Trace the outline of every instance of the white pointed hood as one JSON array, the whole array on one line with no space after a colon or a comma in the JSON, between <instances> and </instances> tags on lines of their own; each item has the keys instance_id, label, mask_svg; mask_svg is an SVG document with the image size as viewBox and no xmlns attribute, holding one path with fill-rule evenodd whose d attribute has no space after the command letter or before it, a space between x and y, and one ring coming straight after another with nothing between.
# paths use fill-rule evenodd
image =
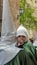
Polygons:
<instances>
[{"instance_id":1,"label":"white pointed hood","mask_svg":"<svg viewBox=\"0 0 37 65\"><path fill-rule=\"evenodd\" d=\"M2 26L1 39L3 41L8 41L8 42L15 40L13 38L15 35L16 28L13 20L13 16L12 16L9 4L9 0L3 0L3 8L2 21ZM10 44L11 43L9 43L9 44Z\"/></svg>"},{"instance_id":2,"label":"white pointed hood","mask_svg":"<svg viewBox=\"0 0 37 65\"><path fill-rule=\"evenodd\" d=\"M20 34L21 37L21 35L25 36L28 41L28 33L26 28L22 25L21 24L17 30L16 35L17 38Z\"/></svg>"}]
</instances>

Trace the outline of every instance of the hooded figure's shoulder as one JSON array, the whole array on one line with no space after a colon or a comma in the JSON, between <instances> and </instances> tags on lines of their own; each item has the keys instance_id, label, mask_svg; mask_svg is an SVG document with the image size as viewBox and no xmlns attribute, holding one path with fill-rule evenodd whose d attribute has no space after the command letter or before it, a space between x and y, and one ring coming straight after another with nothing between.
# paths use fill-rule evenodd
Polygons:
<instances>
[{"instance_id":1,"label":"hooded figure's shoulder","mask_svg":"<svg viewBox=\"0 0 37 65\"><path fill-rule=\"evenodd\" d=\"M31 53L33 52L35 55L35 48L30 41L29 41L25 43L23 47L26 52Z\"/></svg>"},{"instance_id":2,"label":"hooded figure's shoulder","mask_svg":"<svg viewBox=\"0 0 37 65\"><path fill-rule=\"evenodd\" d=\"M32 43L29 41L25 42L24 41L24 46L32 46Z\"/></svg>"}]
</instances>

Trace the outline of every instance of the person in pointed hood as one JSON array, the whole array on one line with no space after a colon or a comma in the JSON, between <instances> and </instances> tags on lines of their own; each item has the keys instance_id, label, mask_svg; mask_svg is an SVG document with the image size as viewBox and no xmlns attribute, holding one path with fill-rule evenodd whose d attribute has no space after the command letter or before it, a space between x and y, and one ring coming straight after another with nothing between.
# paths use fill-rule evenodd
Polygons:
<instances>
[{"instance_id":1,"label":"person in pointed hood","mask_svg":"<svg viewBox=\"0 0 37 65\"><path fill-rule=\"evenodd\" d=\"M35 53L35 49L31 42L29 40L28 36L28 32L26 28L22 25L20 25L17 30L16 33L16 40L17 42L15 44L16 49L18 49L16 48L21 49L12 60L5 64L6 65L37 65L36 57ZM16 52L18 50L14 51ZM13 51L12 50L12 52L13 52Z\"/></svg>"},{"instance_id":2,"label":"person in pointed hood","mask_svg":"<svg viewBox=\"0 0 37 65\"><path fill-rule=\"evenodd\" d=\"M20 25L17 30L16 33L17 42L20 44L17 45L21 45L25 42L28 42L29 39L28 36L29 35L27 29L22 25ZM20 42L21 43L19 43L19 42Z\"/></svg>"}]
</instances>

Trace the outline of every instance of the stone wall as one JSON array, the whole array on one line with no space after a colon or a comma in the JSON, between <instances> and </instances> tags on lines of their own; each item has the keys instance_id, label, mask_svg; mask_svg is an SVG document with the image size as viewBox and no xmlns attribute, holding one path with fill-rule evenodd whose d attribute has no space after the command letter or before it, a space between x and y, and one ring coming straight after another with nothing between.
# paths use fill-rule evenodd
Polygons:
<instances>
[{"instance_id":1,"label":"stone wall","mask_svg":"<svg viewBox=\"0 0 37 65\"><path fill-rule=\"evenodd\" d=\"M19 16L19 0L9 0L10 8L11 9L11 13L12 13L13 18L17 30L17 27L19 26L19 17L18 16ZM18 17L18 18L17 18Z\"/></svg>"},{"instance_id":2,"label":"stone wall","mask_svg":"<svg viewBox=\"0 0 37 65\"><path fill-rule=\"evenodd\" d=\"M37 17L37 0L27 0L27 1L35 10L33 14L33 16Z\"/></svg>"}]
</instances>

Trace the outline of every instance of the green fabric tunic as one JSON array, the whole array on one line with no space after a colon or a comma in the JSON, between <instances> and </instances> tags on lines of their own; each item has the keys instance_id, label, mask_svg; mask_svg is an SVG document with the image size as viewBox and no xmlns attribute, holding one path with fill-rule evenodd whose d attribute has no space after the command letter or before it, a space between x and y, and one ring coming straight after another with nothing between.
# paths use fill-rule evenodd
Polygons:
<instances>
[{"instance_id":1,"label":"green fabric tunic","mask_svg":"<svg viewBox=\"0 0 37 65\"><path fill-rule=\"evenodd\" d=\"M20 51L19 52L14 58L4 65L37 65L36 54L35 50L36 50L34 46L29 42L25 42L27 43L24 43L22 50Z\"/></svg>"}]
</instances>

